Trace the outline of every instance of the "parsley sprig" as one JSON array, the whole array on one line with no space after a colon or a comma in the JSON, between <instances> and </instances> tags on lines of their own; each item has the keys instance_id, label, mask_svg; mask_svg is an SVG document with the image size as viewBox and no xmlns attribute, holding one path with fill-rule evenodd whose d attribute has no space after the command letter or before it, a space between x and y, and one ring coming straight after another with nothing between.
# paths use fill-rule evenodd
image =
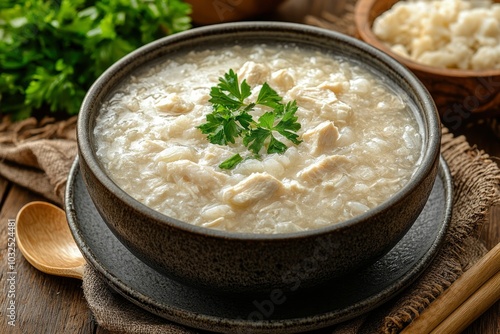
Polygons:
<instances>
[{"instance_id":1,"label":"parsley sprig","mask_svg":"<svg viewBox=\"0 0 500 334\"><path fill-rule=\"evenodd\" d=\"M209 101L212 105L214 111L206 116L206 122L198 127L211 143L222 145L235 144L237 138L241 138L242 144L252 152L254 157L258 157L262 149L266 148L266 153L283 153L289 148L274 135L278 133L297 145L302 142L296 133L301 127L295 115L298 108L295 100L284 104L282 102L282 97L266 83L263 84L255 102L249 103L245 101L251 94L251 87L244 79L239 85L238 75L231 69L220 78L217 86L211 88ZM221 169L232 169L244 159L239 153L219 164ZM263 106L270 110L265 112L255 121L250 112L258 105Z\"/></svg>"}]
</instances>

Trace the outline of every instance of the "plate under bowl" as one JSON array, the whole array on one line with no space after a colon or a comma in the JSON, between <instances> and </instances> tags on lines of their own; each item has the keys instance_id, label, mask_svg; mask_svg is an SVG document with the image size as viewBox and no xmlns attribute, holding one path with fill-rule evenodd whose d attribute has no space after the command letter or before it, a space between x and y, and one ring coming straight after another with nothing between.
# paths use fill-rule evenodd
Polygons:
<instances>
[{"instance_id":1,"label":"plate under bowl","mask_svg":"<svg viewBox=\"0 0 500 334\"><path fill-rule=\"evenodd\" d=\"M66 196L66 210L70 228L78 245L89 264L96 270L107 284L131 302L148 311L171 321L195 328L224 333L292 333L319 329L348 320L373 309L393 297L414 282L434 258L444 237L451 217L452 201L452 190L451 177L445 162L441 157L438 176L424 210L409 231L395 247L376 263L351 275L333 280L315 288L273 291L259 295L215 294L174 281L156 271L135 257L113 234L102 219L89 196L76 161L69 175Z\"/></svg>"}]
</instances>

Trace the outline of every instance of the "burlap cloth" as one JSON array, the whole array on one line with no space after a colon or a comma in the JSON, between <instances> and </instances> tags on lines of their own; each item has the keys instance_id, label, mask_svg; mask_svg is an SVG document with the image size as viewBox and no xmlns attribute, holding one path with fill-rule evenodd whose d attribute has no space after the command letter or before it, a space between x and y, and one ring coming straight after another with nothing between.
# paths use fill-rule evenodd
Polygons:
<instances>
[{"instance_id":1,"label":"burlap cloth","mask_svg":"<svg viewBox=\"0 0 500 334\"><path fill-rule=\"evenodd\" d=\"M449 166L453 179L454 190L453 199L453 217L443 245L432 264L413 285L392 301L367 314L322 332L335 334L342 333L397 333L415 318L451 284L484 254L486 250L479 240L479 234L489 208L500 199L500 168L487 154L470 146L464 137L454 137L447 129L443 127L442 153ZM32 119L17 123L10 123L5 117L0 125L0 175L39 194L56 203L62 204L66 178L76 153L75 126L75 118L57 122L50 118L39 121ZM88 304L100 326L114 332L125 333L199 333L200 331L186 328L155 316L135 306L113 291L103 282L92 268L86 267L83 279L83 291ZM306 18L306 23L318 25L352 34L352 25L332 15L325 16L310 16ZM343 17L350 21L352 14L352 6L348 3Z\"/></svg>"}]
</instances>

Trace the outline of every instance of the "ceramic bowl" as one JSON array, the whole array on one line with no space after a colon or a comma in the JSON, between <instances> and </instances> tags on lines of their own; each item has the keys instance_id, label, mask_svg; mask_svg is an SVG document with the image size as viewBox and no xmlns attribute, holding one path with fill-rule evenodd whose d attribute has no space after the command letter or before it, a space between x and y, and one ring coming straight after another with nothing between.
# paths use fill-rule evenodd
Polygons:
<instances>
[{"instance_id":1,"label":"ceramic bowl","mask_svg":"<svg viewBox=\"0 0 500 334\"><path fill-rule=\"evenodd\" d=\"M391 249L412 225L426 203L436 177L440 147L440 135L439 116L427 91L411 72L387 55L356 39L327 30L298 24L270 22L247 22L243 23L229 23L198 28L161 39L141 48L120 60L107 70L90 89L82 105L78 120L77 133L81 172L90 195L104 221L123 244L140 259L162 273L181 282L219 291L240 292L272 291L286 287L309 287L342 275L372 263ZM268 43L283 42L305 47L312 47L344 56L363 63L380 77L407 92L408 98L419 124L423 141L422 162L407 185L383 204L355 218L322 229L286 234L243 234L227 232L190 225L162 214L136 201L113 182L103 169L97 157L93 132L99 108L116 86L136 69L180 51L233 44L235 40L244 43Z\"/></svg>"},{"instance_id":2,"label":"ceramic bowl","mask_svg":"<svg viewBox=\"0 0 500 334\"><path fill-rule=\"evenodd\" d=\"M422 82L431 94L438 108L443 123L450 128L458 128L474 117L488 117L494 115L500 115L500 69L484 70L479 71L471 70L447 69L429 66L411 60L394 53L388 46L378 39L372 30L373 23L377 17L391 8L399 0L360 0L356 3L355 14L355 24L358 35L364 41L388 54L409 68Z\"/></svg>"}]
</instances>

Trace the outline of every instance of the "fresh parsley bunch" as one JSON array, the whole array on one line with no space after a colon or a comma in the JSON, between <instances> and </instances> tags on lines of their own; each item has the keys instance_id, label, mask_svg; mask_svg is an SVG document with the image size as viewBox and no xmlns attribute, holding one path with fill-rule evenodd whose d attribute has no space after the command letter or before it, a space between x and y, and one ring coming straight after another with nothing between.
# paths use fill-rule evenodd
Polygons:
<instances>
[{"instance_id":1,"label":"fresh parsley bunch","mask_svg":"<svg viewBox=\"0 0 500 334\"><path fill-rule=\"evenodd\" d=\"M213 111L205 117L207 122L198 127L211 143L222 145L234 144L237 138L242 138L242 144L253 153L254 157L258 157L262 148L266 148L266 153L284 153L288 147L274 136L277 132L295 144L300 144L299 136L295 132L302 128L295 115L298 108L295 100L283 105L281 96L266 83L262 85L256 101L251 103L244 102L251 94L251 88L244 79L240 86L236 72L231 69L220 78L217 87L212 87L210 93L211 98L208 102L212 103ZM218 165L223 169L231 169L244 159L239 153ZM264 112L256 122L250 113L257 105L264 106L271 110Z\"/></svg>"},{"instance_id":2,"label":"fresh parsley bunch","mask_svg":"<svg viewBox=\"0 0 500 334\"><path fill-rule=\"evenodd\" d=\"M41 109L70 115L78 113L83 98L87 90L97 77L115 61L137 48L160 37L190 28L190 6L180 0L98 0L94 1L78 0L20 0L3 2L0 6L0 113L10 114L14 120L25 118L31 115L33 111Z\"/></svg>"}]
</instances>

